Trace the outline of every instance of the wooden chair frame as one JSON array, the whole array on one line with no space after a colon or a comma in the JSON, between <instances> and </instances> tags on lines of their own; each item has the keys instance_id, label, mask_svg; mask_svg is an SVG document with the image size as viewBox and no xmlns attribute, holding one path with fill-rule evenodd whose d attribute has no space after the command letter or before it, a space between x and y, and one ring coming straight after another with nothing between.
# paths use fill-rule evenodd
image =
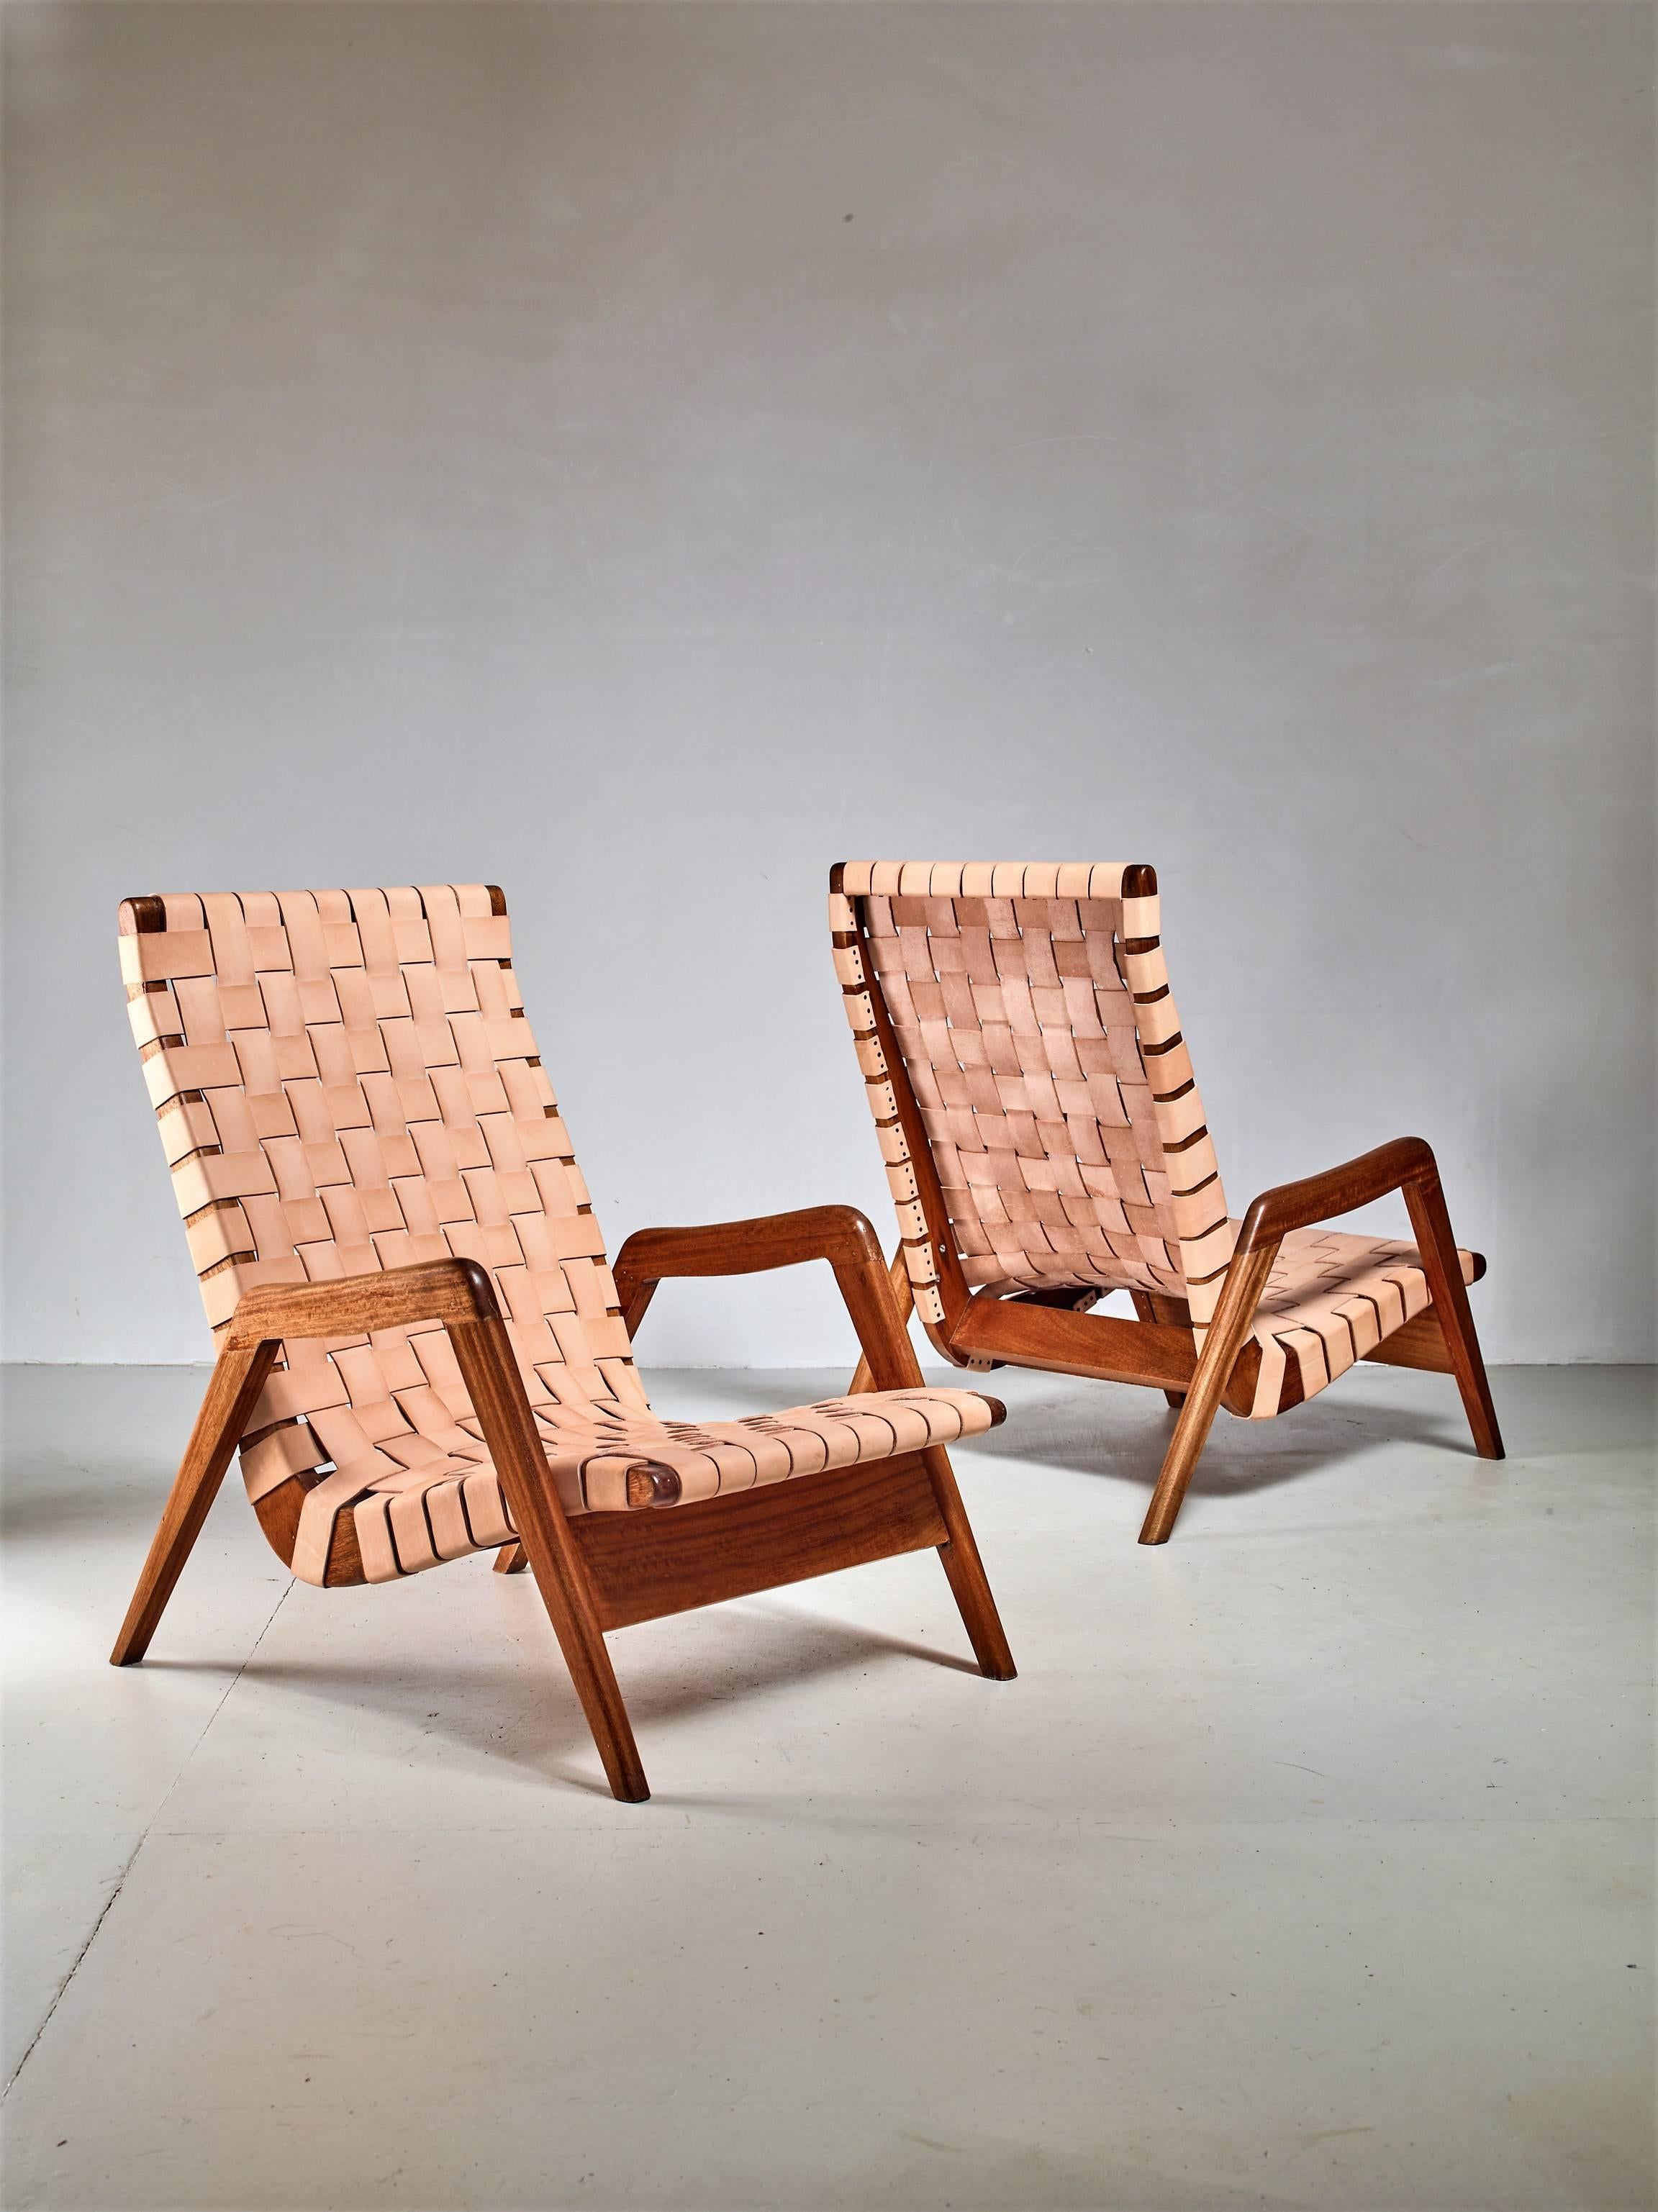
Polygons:
<instances>
[{"instance_id":1,"label":"wooden chair frame","mask_svg":"<svg viewBox=\"0 0 1658 2212\"><path fill-rule=\"evenodd\" d=\"M922 1320L932 1346L951 1364L983 1370L1005 1364L1161 1388L1179 1416L1139 1536L1142 1545L1166 1542L1218 1409L1249 1414L1261 1359L1249 1328L1285 1234L1332 1221L1386 1194L1403 1193L1432 1302L1363 1356L1374 1362L1454 1375L1479 1457L1500 1461L1504 1451L1433 1152L1422 1138L1402 1137L1325 1172L1263 1192L1248 1207L1199 1353L1188 1305L1181 1298L1134 1291L1135 1320L1086 1311L1096 1292L1054 1290L1004 1296L972 1289L966 1280L922 1114L867 953L859 901L853 900L856 931L835 933L836 949L855 946L865 954L867 1003L931 1250L943 1321ZM906 1243L902 1241L890 1262L890 1282L905 1322L916 1309ZM1123 896L1155 898L1157 879L1149 866L1123 871ZM860 1363L849 1388L855 1393L875 1387L868 1363ZM1134 956L1157 951L1159 939L1134 939L1123 949ZM1301 1398L1293 1369L1287 1381L1284 1407ZM843 869L831 872L831 896L842 897ZM1485 1259L1474 1254L1474 1280L1485 1273Z\"/></svg>"},{"instance_id":2,"label":"wooden chair frame","mask_svg":"<svg viewBox=\"0 0 1658 2212\"><path fill-rule=\"evenodd\" d=\"M496 1559L502 1571L526 1563L536 1580L616 1797L642 1802L650 1791L604 1637L605 1631L909 1552L937 1547L981 1672L993 1680L1014 1679L1014 1665L945 1450L940 1445L664 1510L566 1514L548 1474L544 1452L487 1269L455 1258L319 1284L266 1285L245 1292L221 1339L217 1362L111 1660L119 1667L143 1660L283 1340L344 1337L421 1321L440 1321L452 1344L521 1539ZM892 1297L875 1231L854 1208L827 1206L745 1222L639 1231L623 1246L614 1272L630 1329L642 1316L658 1282L671 1277L736 1274L828 1259L858 1333L868 1389L906 1389L922 1382L914 1352Z\"/></svg>"}]
</instances>

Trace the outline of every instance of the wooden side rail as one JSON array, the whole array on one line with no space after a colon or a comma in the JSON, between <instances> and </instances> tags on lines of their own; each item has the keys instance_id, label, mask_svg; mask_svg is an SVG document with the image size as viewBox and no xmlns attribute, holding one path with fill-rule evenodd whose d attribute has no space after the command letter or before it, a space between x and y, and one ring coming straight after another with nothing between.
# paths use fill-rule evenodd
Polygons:
<instances>
[{"instance_id":1,"label":"wooden side rail","mask_svg":"<svg viewBox=\"0 0 1658 2212\"><path fill-rule=\"evenodd\" d=\"M1190 1328L975 1295L952 1331L951 1342L957 1353L1024 1366L1185 1391L1192 1383L1197 1357Z\"/></svg>"},{"instance_id":2,"label":"wooden side rail","mask_svg":"<svg viewBox=\"0 0 1658 2212\"><path fill-rule=\"evenodd\" d=\"M947 1546L950 1534L924 1454L914 1453L846 1469L806 1475L661 1512L591 1513L569 1524L589 1575L601 1626L608 1629L721 1601L899 1554Z\"/></svg>"}]
</instances>

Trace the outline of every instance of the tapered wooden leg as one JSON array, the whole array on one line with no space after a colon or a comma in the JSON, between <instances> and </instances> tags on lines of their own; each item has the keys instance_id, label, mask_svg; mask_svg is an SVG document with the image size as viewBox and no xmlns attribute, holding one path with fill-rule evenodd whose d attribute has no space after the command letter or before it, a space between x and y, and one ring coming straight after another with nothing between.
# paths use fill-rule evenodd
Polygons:
<instances>
[{"instance_id":1,"label":"tapered wooden leg","mask_svg":"<svg viewBox=\"0 0 1658 2212\"><path fill-rule=\"evenodd\" d=\"M1139 1538L1141 1544L1161 1544L1169 1539L1191 1476L1210 1431L1231 1370L1243 1343L1279 1246L1277 1240L1235 1255L1227 1273L1220 1304L1207 1332L1191 1389L1187 1395Z\"/></svg>"},{"instance_id":2,"label":"tapered wooden leg","mask_svg":"<svg viewBox=\"0 0 1658 2212\"><path fill-rule=\"evenodd\" d=\"M1441 1185L1436 1173L1406 1182L1405 1195L1418 1249L1479 1455L1493 1461L1504 1458L1504 1451Z\"/></svg>"},{"instance_id":3,"label":"tapered wooden leg","mask_svg":"<svg viewBox=\"0 0 1658 2212\"><path fill-rule=\"evenodd\" d=\"M212 1504L279 1348L271 1341L243 1350L224 1350L218 1358L137 1588L111 1656L111 1664L122 1667L142 1660Z\"/></svg>"},{"instance_id":4,"label":"tapered wooden leg","mask_svg":"<svg viewBox=\"0 0 1658 2212\"><path fill-rule=\"evenodd\" d=\"M528 1556L522 1545L514 1540L501 1547L498 1552L494 1564L493 1571L499 1574L512 1574L524 1571L529 1565Z\"/></svg>"},{"instance_id":5,"label":"tapered wooden leg","mask_svg":"<svg viewBox=\"0 0 1658 2212\"><path fill-rule=\"evenodd\" d=\"M505 1328L498 1318L448 1325L456 1357L523 1545L602 1759L614 1796L626 1802L643 1802L651 1794L600 1628L589 1580L548 1475L545 1459Z\"/></svg>"},{"instance_id":6,"label":"tapered wooden leg","mask_svg":"<svg viewBox=\"0 0 1658 2212\"><path fill-rule=\"evenodd\" d=\"M888 1273L900 1325L906 1328L914 1309L914 1296L903 1249L901 1244L895 1252ZM848 1388L847 1395L865 1394L877 1389L866 1355L860 1359Z\"/></svg>"},{"instance_id":7,"label":"tapered wooden leg","mask_svg":"<svg viewBox=\"0 0 1658 2212\"><path fill-rule=\"evenodd\" d=\"M1141 1290L1131 1288L1130 1295L1137 1317L1141 1322L1154 1323L1157 1316L1151 1296ZM1163 1393L1168 1406L1177 1411L1185 1404L1186 1393L1166 1389Z\"/></svg>"},{"instance_id":8,"label":"tapered wooden leg","mask_svg":"<svg viewBox=\"0 0 1658 2212\"><path fill-rule=\"evenodd\" d=\"M848 1394L916 1387L923 1378L905 1323L914 1307L909 1279L901 1246L883 1278L877 1255L866 1264L836 1261L835 1275L865 1352ZM945 1449L936 1445L921 1455L949 1540L938 1549L982 1674L993 1680L1015 1680L1016 1669Z\"/></svg>"},{"instance_id":9,"label":"tapered wooden leg","mask_svg":"<svg viewBox=\"0 0 1658 2212\"><path fill-rule=\"evenodd\" d=\"M1016 1680L1017 1671L945 1449L937 1445L926 1449L922 1455L950 1540L938 1550L982 1674L994 1680Z\"/></svg>"}]
</instances>

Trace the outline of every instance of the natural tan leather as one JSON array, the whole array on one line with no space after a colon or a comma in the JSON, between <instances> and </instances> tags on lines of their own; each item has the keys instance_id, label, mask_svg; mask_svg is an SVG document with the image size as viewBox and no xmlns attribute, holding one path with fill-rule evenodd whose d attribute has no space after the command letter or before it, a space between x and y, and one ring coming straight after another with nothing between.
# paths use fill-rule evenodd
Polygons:
<instances>
[{"instance_id":1,"label":"natural tan leather","mask_svg":"<svg viewBox=\"0 0 1658 2212\"><path fill-rule=\"evenodd\" d=\"M1303 1399L1309 1398L1431 1303L1431 1292L1414 1245L1321 1229L1291 1231L1284 1238L1257 1309L1251 1333L1262 1349L1260 1365L1249 1419L1270 1418ZM1472 1252L1458 1250L1464 1282L1474 1281L1479 1267Z\"/></svg>"},{"instance_id":2,"label":"natural tan leather","mask_svg":"<svg viewBox=\"0 0 1658 2212\"><path fill-rule=\"evenodd\" d=\"M485 885L179 896L122 905L121 957L131 1018L210 1324L223 1331L243 1293L262 1284L325 1280L455 1256L489 1269L562 1499L570 1512L680 1503L952 1440L988 1428L993 1409L972 1392L915 1389L696 1427L653 1417L634 1364L598 1223L523 1008L513 969L508 919ZM304 1490L292 1566L304 1580L325 1580L340 1515L349 1513L366 1579L392 1580L515 1534L443 1328L418 1322L354 1339L289 1340L255 1409L241 1445L244 1480L256 1504L291 1482Z\"/></svg>"},{"instance_id":3,"label":"natural tan leather","mask_svg":"<svg viewBox=\"0 0 1658 2212\"><path fill-rule=\"evenodd\" d=\"M1186 1301L1199 1346L1213 1316L1241 1224L1229 1216L1216 1155L1172 995L1161 942L1160 899L1137 888L1152 874L1137 864L846 862L829 904L836 968L887 1169L918 1311L936 1326L944 1322L939 1268L875 1018L872 994L878 992L926 1132L963 1274L971 1288L993 1295L1040 1289L1138 1290ZM1291 1362L1309 1397L1430 1301L1413 1247L1319 1231L1286 1237L1254 1325L1263 1355L1253 1417L1278 1413Z\"/></svg>"}]
</instances>

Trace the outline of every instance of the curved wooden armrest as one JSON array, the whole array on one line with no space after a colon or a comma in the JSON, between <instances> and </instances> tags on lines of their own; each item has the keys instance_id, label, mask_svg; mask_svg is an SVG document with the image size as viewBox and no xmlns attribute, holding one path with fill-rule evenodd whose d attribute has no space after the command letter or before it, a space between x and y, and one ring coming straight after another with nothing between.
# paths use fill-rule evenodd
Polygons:
<instances>
[{"instance_id":1,"label":"curved wooden armrest","mask_svg":"<svg viewBox=\"0 0 1658 2212\"><path fill-rule=\"evenodd\" d=\"M619 1300L630 1335L638 1328L659 1282L671 1278L749 1273L818 1260L830 1261L877 1389L914 1388L924 1380L913 1346L896 1303L875 1231L861 1212L847 1206L822 1206L749 1220L683 1228L659 1228L637 1231L624 1243L614 1266Z\"/></svg>"},{"instance_id":2,"label":"curved wooden armrest","mask_svg":"<svg viewBox=\"0 0 1658 2212\"><path fill-rule=\"evenodd\" d=\"M244 1293L221 1340L221 1349L244 1350L278 1340L357 1335L418 1321L462 1323L498 1319L499 1310L489 1273L477 1261L452 1258L321 1282L263 1285Z\"/></svg>"},{"instance_id":3,"label":"curved wooden armrest","mask_svg":"<svg viewBox=\"0 0 1658 2212\"><path fill-rule=\"evenodd\" d=\"M831 1204L743 1220L697 1226L654 1228L635 1232L620 1249L614 1269L617 1283L641 1285L673 1278L750 1273L825 1258L834 1264L884 1263L874 1228L857 1208Z\"/></svg>"},{"instance_id":4,"label":"curved wooden armrest","mask_svg":"<svg viewBox=\"0 0 1658 2212\"><path fill-rule=\"evenodd\" d=\"M1393 1191L1437 1182L1436 1163L1430 1146L1418 1137L1405 1137L1390 1142L1323 1173L1274 1188L1256 1197L1245 1217L1234 1256L1281 1241L1285 1233L1332 1220Z\"/></svg>"}]
</instances>

